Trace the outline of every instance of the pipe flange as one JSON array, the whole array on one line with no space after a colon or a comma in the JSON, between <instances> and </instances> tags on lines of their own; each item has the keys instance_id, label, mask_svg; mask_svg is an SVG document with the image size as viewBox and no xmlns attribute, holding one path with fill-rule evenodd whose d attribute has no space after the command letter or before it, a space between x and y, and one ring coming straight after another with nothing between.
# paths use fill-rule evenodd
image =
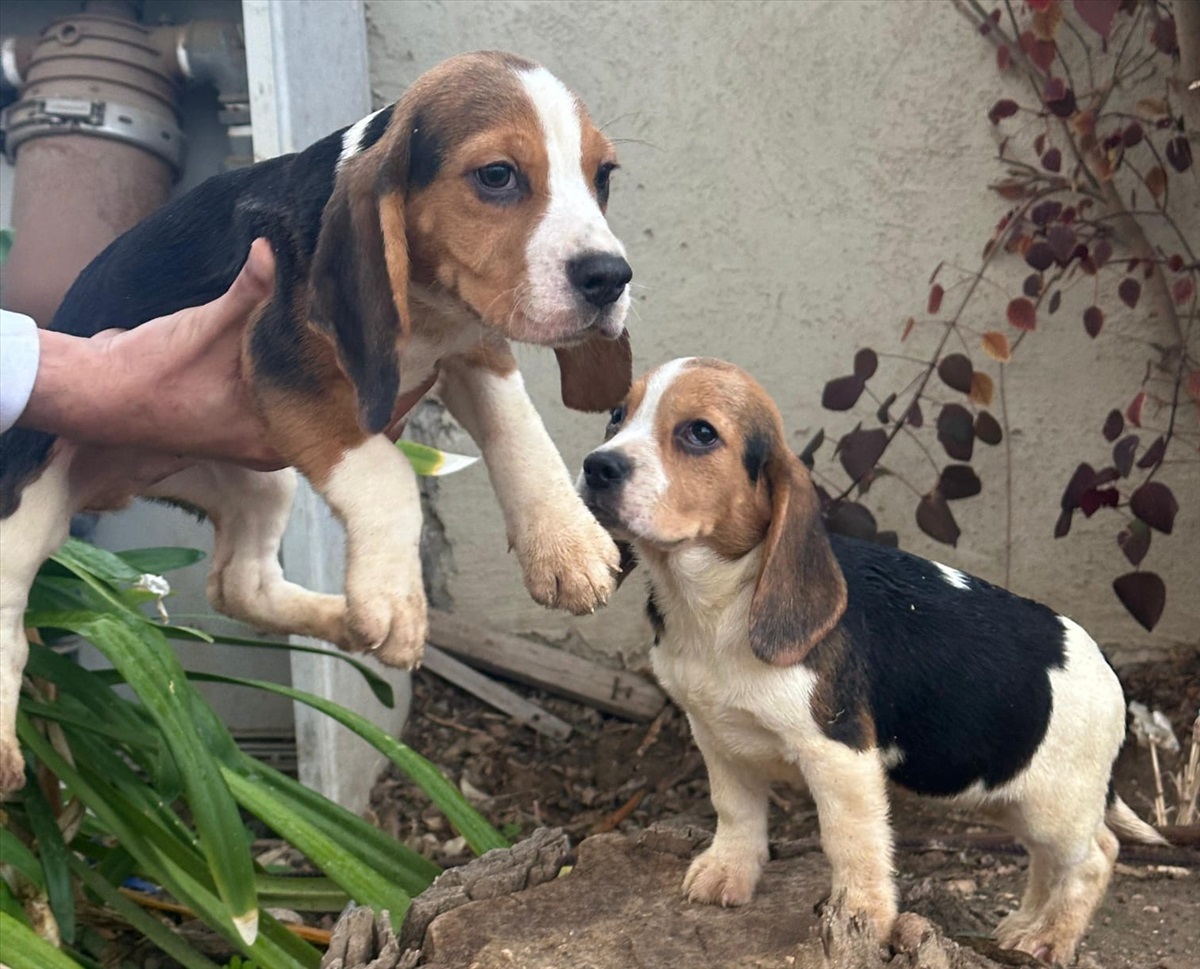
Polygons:
<instances>
[{"instance_id":1,"label":"pipe flange","mask_svg":"<svg viewBox=\"0 0 1200 969\"><path fill-rule=\"evenodd\" d=\"M14 164L19 145L35 138L54 135L82 134L122 141L145 149L168 163L177 175L182 170L185 141L182 130L172 121L159 114L117 103L65 97L47 97L21 101L12 105L3 113L0 128L4 135L4 155Z\"/></svg>"}]
</instances>

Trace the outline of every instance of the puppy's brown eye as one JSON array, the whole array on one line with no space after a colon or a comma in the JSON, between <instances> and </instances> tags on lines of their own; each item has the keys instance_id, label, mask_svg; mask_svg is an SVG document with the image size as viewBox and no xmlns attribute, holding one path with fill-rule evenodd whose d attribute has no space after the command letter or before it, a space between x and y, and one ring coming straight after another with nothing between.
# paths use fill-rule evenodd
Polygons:
<instances>
[{"instance_id":1,"label":"puppy's brown eye","mask_svg":"<svg viewBox=\"0 0 1200 969\"><path fill-rule=\"evenodd\" d=\"M605 162L599 167L595 176L594 183L596 190L599 203L602 207L606 205L609 196L610 186L610 176L612 171L618 167L615 163Z\"/></svg>"},{"instance_id":2,"label":"puppy's brown eye","mask_svg":"<svg viewBox=\"0 0 1200 969\"><path fill-rule=\"evenodd\" d=\"M711 424L703 420L695 420L686 423L679 428L678 434L686 449L694 451L706 451L717 445L720 441L718 433Z\"/></svg>"},{"instance_id":3,"label":"puppy's brown eye","mask_svg":"<svg viewBox=\"0 0 1200 969\"><path fill-rule=\"evenodd\" d=\"M619 405L610 412L610 420L605 431L605 441L611 439L617 432L624 421L626 416L626 407L623 405Z\"/></svg>"},{"instance_id":4,"label":"puppy's brown eye","mask_svg":"<svg viewBox=\"0 0 1200 969\"><path fill-rule=\"evenodd\" d=\"M504 162L495 162L476 169L471 173L482 198L491 201L508 201L518 196L519 190L519 178L515 168L511 164Z\"/></svg>"}]
</instances>

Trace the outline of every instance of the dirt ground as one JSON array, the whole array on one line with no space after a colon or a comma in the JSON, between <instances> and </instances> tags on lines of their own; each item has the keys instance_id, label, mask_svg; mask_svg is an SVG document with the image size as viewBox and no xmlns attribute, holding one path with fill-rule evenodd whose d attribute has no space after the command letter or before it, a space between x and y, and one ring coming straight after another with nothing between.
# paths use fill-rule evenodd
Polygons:
<instances>
[{"instance_id":1,"label":"dirt ground","mask_svg":"<svg viewBox=\"0 0 1200 969\"><path fill-rule=\"evenodd\" d=\"M413 706L404 741L436 763L510 840L520 840L539 827L562 827L576 844L589 835L613 831L635 838L654 822L685 820L710 831L714 824L703 763L690 740L685 718L670 705L653 724L627 722L539 691L514 687L575 727L572 737L560 743L537 735L427 672L414 677ZM1020 897L1025 865L1024 853L986 841L987 828L931 802L896 792L893 803L902 907L926 916L952 936L985 936ZM1125 848L1109 893L1080 951L1079 965L1096 969L1193 969L1200 964L1200 850ZM374 820L384 829L445 866L469 860L464 846L422 794L392 770L381 776L371 797ZM1200 653L1121 671L1128 697L1164 711L1185 746L1200 702ZM772 800L771 835L779 870L803 867L808 876L826 870L819 852L793 847L808 844L817 833L816 811L805 791L780 788ZM1117 791L1144 817L1149 817L1154 789L1148 754L1130 742L1118 760ZM966 836L981 843L939 850L930 843L942 835ZM1182 761L1167 757L1162 765L1169 772Z\"/></svg>"}]
</instances>

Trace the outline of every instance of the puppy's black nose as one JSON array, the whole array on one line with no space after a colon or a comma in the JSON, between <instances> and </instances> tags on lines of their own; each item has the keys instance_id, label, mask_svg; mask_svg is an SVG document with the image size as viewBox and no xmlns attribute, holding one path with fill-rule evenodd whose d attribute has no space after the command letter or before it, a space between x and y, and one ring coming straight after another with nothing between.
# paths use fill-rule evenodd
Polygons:
<instances>
[{"instance_id":1,"label":"puppy's black nose","mask_svg":"<svg viewBox=\"0 0 1200 969\"><path fill-rule=\"evenodd\" d=\"M602 308L616 301L632 277L632 269L623 257L602 253L588 253L571 260L567 266L567 273L571 284L590 304Z\"/></svg>"},{"instance_id":2,"label":"puppy's black nose","mask_svg":"<svg viewBox=\"0 0 1200 969\"><path fill-rule=\"evenodd\" d=\"M619 485L628 478L632 470L632 463L622 452L614 450L601 450L592 453L585 458L583 465L585 482L590 490L597 491L609 489Z\"/></svg>"}]
</instances>

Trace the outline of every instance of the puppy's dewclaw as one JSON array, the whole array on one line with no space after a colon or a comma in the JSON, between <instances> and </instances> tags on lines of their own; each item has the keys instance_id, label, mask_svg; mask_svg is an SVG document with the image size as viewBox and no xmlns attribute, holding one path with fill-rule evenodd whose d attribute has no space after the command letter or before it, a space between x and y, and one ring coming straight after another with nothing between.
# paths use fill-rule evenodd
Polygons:
<instances>
[{"instance_id":1,"label":"puppy's dewclaw","mask_svg":"<svg viewBox=\"0 0 1200 969\"><path fill-rule=\"evenodd\" d=\"M832 868L832 892L887 940L897 914L886 782L981 810L1009 830L1030 853L1028 884L1019 907L995 931L1001 944L1062 965L1070 963L1111 878L1118 850L1117 834L1152 844L1163 840L1109 790L1113 765L1125 734L1125 703L1117 678L1090 635L1066 617L968 574L894 549L826 533L809 474L790 449L778 410L761 386L742 370L721 361L688 358L666 363L636 382L610 419L604 442L586 458L578 486L585 503L614 534L631 542L649 577L656 642L651 661L664 689L685 709L707 767L718 825L712 846L692 863L682 889L693 901L730 906L749 902L767 854L767 788L776 779L806 783L817 805L823 848Z\"/></svg>"}]
</instances>

